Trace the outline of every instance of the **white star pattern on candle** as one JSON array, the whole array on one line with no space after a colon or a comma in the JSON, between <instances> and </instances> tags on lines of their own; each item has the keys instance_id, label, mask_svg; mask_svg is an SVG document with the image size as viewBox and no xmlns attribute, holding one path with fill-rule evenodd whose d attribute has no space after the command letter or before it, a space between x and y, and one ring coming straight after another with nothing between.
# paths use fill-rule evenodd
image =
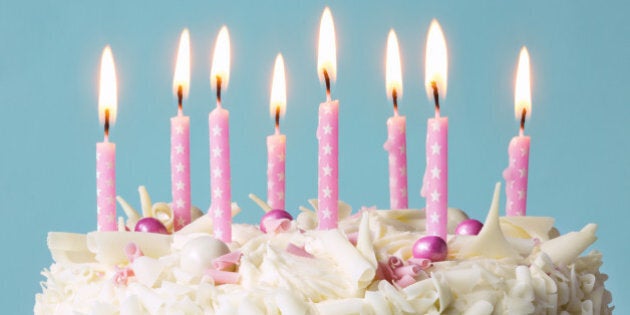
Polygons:
<instances>
[{"instance_id":1,"label":"white star pattern on candle","mask_svg":"<svg viewBox=\"0 0 630 315\"><path fill-rule=\"evenodd\" d=\"M180 161L176 166L176 172L180 173L184 171L184 166Z\"/></svg>"},{"instance_id":2,"label":"white star pattern on candle","mask_svg":"<svg viewBox=\"0 0 630 315\"><path fill-rule=\"evenodd\" d=\"M285 176L284 172L281 172L277 174L278 181L284 181L285 177Z\"/></svg>"},{"instance_id":3,"label":"white star pattern on candle","mask_svg":"<svg viewBox=\"0 0 630 315\"><path fill-rule=\"evenodd\" d=\"M181 217L179 217L177 221L177 225L180 227L183 227L185 224L185 220Z\"/></svg>"},{"instance_id":4,"label":"white star pattern on candle","mask_svg":"<svg viewBox=\"0 0 630 315\"><path fill-rule=\"evenodd\" d=\"M277 199L282 200L284 199L284 193L282 192L278 192L277 195Z\"/></svg>"},{"instance_id":5,"label":"white star pattern on candle","mask_svg":"<svg viewBox=\"0 0 630 315\"><path fill-rule=\"evenodd\" d=\"M183 200L182 199L178 199L176 202L176 207L179 208L183 208L185 204Z\"/></svg>"},{"instance_id":6,"label":"white star pattern on candle","mask_svg":"<svg viewBox=\"0 0 630 315\"><path fill-rule=\"evenodd\" d=\"M407 195L407 189L403 188L400 189L401 196L406 197Z\"/></svg>"},{"instance_id":7,"label":"white star pattern on candle","mask_svg":"<svg viewBox=\"0 0 630 315\"><path fill-rule=\"evenodd\" d=\"M214 196L218 198L222 198L223 191L222 191L220 187L216 187L218 188L215 188L213 192Z\"/></svg>"},{"instance_id":8,"label":"white star pattern on candle","mask_svg":"<svg viewBox=\"0 0 630 315\"><path fill-rule=\"evenodd\" d=\"M324 175L325 176L331 176L332 168L327 163L327 165L323 167Z\"/></svg>"},{"instance_id":9,"label":"white star pattern on candle","mask_svg":"<svg viewBox=\"0 0 630 315\"><path fill-rule=\"evenodd\" d=\"M323 127L324 134L331 134L332 130L332 126L331 128L330 124L328 124Z\"/></svg>"},{"instance_id":10,"label":"white star pattern on candle","mask_svg":"<svg viewBox=\"0 0 630 315\"><path fill-rule=\"evenodd\" d=\"M524 147L521 147L520 150L521 156L525 156L525 154L526 152Z\"/></svg>"},{"instance_id":11,"label":"white star pattern on candle","mask_svg":"<svg viewBox=\"0 0 630 315\"><path fill-rule=\"evenodd\" d=\"M323 190L324 196L324 198L331 198L331 192L332 192L330 188L329 187L325 187Z\"/></svg>"},{"instance_id":12,"label":"white star pattern on candle","mask_svg":"<svg viewBox=\"0 0 630 315\"><path fill-rule=\"evenodd\" d=\"M214 229L214 234L218 239L222 239L223 235L223 231L219 228L218 227Z\"/></svg>"},{"instance_id":13,"label":"white star pattern on candle","mask_svg":"<svg viewBox=\"0 0 630 315\"><path fill-rule=\"evenodd\" d=\"M273 181L269 180L267 183L269 189L272 189L275 185Z\"/></svg>"},{"instance_id":14,"label":"white star pattern on candle","mask_svg":"<svg viewBox=\"0 0 630 315\"><path fill-rule=\"evenodd\" d=\"M215 147L212 151L214 157L221 157L222 153L222 149L219 147Z\"/></svg>"},{"instance_id":15,"label":"white star pattern on candle","mask_svg":"<svg viewBox=\"0 0 630 315\"><path fill-rule=\"evenodd\" d=\"M430 215L430 217L431 221L435 223L439 222L440 220L440 215L434 212Z\"/></svg>"},{"instance_id":16,"label":"white star pattern on candle","mask_svg":"<svg viewBox=\"0 0 630 315\"><path fill-rule=\"evenodd\" d=\"M519 171L519 175L521 179L522 178L525 177L527 173L527 170L522 168L517 171Z\"/></svg>"},{"instance_id":17,"label":"white star pattern on candle","mask_svg":"<svg viewBox=\"0 0 630 315\"><path fill-rule=\"evenodd\" d=\"M96 173L96 178L99 179L100 177L100 173L98 170Z\"/></svg>"},{"instance_id":18,"label":"white star pattern on candle","mask_svg":"<svg viewBox=\"0 0 630 315\"><path fill-rule=\"evenodd\" d=\"M331 211L327 208L322 210L323 218L326 219L331 219L331 215L332 215Z\"/></svg>"},{"instance_id":19,"label":"white star pattern on candle","mask_svg":"<svg viewBox=\"0 0 630 315\"><path fill-rule=\"evenodd\" d=\"M440 131L440 125L438 121L436 121L432 123L432 130L438 132L436 131Z\"/></svg>"},{"instance_id":20,"label":"white star pattern on candle","mask_svg":"<svg viewBox=\"0 0 630 315\"><path fill-rule=\"evenodd\" d=\"M223 173L222 169L217 167L218 168L216 168L212 170L213 176L213 177L217 178L221 178Z\"/></svg>"},{"instance_id":21,"label":"white star pattern on candle","mask_svg":"<svg viewBox=\"0 0 630 315\"><path fill-rule=\"evenodd\" d=\"M214 126L212 130L213 136L220 136L222 133L222 128L221 128L218 126Z\"/></svg>"},{"instance_id":22,"label":"white star pattern on candle","mask_svg":"<svg viewBox=\"0 0 630 315\"><path fill-rule=\"evenodd\" d=\"M440 200L441 194L436 190L435 190L431 193L431 197L432 201L436 202Z\"/></svg>"},{"instance_id":23,"label":"white star pattern on candle","mask_svg":"<svg viewBox=\"0 0 630 315\"><path fill-rule=\"evenodd\" d=\"M437 142L431 146L432 154L435 155L440 155L441 148L441 144L440 146Z\"/></svg>"},{"instance_id":24,"label":"white star pattern on candle","mask_svg":"<svg viewBox=\"0 0 630 315\"><path fill-rule=\"evenodd\" d=\"M510 210L512 209L513 205L513 201L509 201L507 205L507 209Z\"/></svg>"},{"instance_id":25,"label":"white star pattern on candle","mask_svg":"<svg viewBox=\"0 0 630 315\"><path fill-rule=\"evenodd\" d=\"M324 113L327 114L332 114L332 110L331 106L327 104L327 105L324 106Z\"/></svg>"},{"instance_id":26,"label":"white star pattern on candle","mask_svg":"<svg viewBox=\"0 0 630 315\"><path fill-rule=\"evenodd\" d=\"M440 169L435 166L431 169L431 174L433 179L440 179L441 175L441 169Z\"/></svg>"},{"instance_id":27,"label":"white star pattern on candle","mask_svg":"<svg viewBox=\"0 0 630 315\"><path fill-rule=\"evenodd\" d=\"M180 144L179 144L175 147L176 153L177 154L183 154L184 147Z\"/></svg>"},{"instance_id":28,"label":"white star pattern on candle","mask_svg":"<svg viewBox=\"0 0 630 315\"><path fill-rule=\"evenodd\" d=\"M516 193L518 193L518 198L520 199L524 199L525 195L525 194L524 190L520 190Z\"/></svg>"},{"instance_id":29,"label":"white star pattern on candle","mask_svg":"<svg viewBox=\"0 0 630 315\"><path fill-rule=\"evenodd\" d=\"M399 173L400 171L401 176L406 176L407 174L407 168L403 166L404 167L400 167L399 169Z\"/></svg>"},{"instance_id":30,"label":"white star pattern on candle","mask_svg":"<svg viewBox=\"0 0 630 315\"><path fill-rule=\"evenodd\" d=\"M330 155L332 152L332 147L328 144L326 144L323 148L325 156L326 155Z\"/></svg>"},{"instance_id":31,"label":"white star pattern on candle","mask_svg":"<svg viewBox=\"0 0 630 315\"><path fill-rule=\"evenodd\" d=\"M223 216L223 211L219 208L218 207L213 211L214 217L219 218Z\"/></svg>"},{"instance_id":32,"label":"white star pattern on candle","mask_svg":"<svg viewBox=\"0 0 630 315\"><path fill-rule=\"evenodd\" d=\"M185 185L184 184L182 181L178 181L176 184L176 189L179 190L183 190Z\"/></svg>"},{"instance_id":33,"label":"white star pattern on candle","mask_svg":"<svg viewBox=\"0 0 630 315\"><path fill-rule=\"evenodd\" d=\"M183 134L183 127L181 125L177 125L175 128L175 133L178 134Z\"/></svg>"}]
</instances>

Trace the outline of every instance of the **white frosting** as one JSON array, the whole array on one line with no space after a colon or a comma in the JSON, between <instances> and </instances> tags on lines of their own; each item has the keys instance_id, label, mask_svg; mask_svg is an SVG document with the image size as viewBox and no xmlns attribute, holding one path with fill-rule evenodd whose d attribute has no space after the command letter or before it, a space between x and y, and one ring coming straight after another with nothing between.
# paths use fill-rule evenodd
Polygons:
<instances>
[{"instance_id":1,"label":"white frosting","mask_svg":"<svg viewBox=\"0 0 630 315\"><path fill-rule=\"evenodd\" d=\"M589 225L583 230L548 240L551 228L550 218L500 219L495 211L490 214L486 224L503 238L502 248L507 247L509 255L490 255L478 250L475 255L463 254L485 236L449 236L449 260L436 263L417 275L413 283L404 288L378 278L377 266L387 262L392 255L405 263L411 256L411 246L424 232L424 212L415 210L393 211L366 209L359 215L344 215L339 230L319 231L313 229L311 211L302 211L287 233L263 234L253 225L233 224L233 243L229 244L229 250L242 252L237 283L219 285L203 271L213 259L228 250L201 240L211 240L212 225L201 221L186 233L177 233L172 236L127 232L91 233L86 237L74 234L50 233L49 244L55 263L41 273L47 278L42 284L42 293L36 295L34 314L334 314L610 314L611 295L603 286L607 276L599 272L602 254L595 251L579 258L580 253L594 240L594 228ZM145 255L129 262L124 254L123 247L132 240ZM289 245L305 249L312 258L286 252ZM449 213L461 221L465 214L452 208ZM350 235L356 235L357 246L348 241ZM133 274L124 277L124 270L132 270ZM536 227L533 222L548 222Z\"/></svg>"}]
</instances>

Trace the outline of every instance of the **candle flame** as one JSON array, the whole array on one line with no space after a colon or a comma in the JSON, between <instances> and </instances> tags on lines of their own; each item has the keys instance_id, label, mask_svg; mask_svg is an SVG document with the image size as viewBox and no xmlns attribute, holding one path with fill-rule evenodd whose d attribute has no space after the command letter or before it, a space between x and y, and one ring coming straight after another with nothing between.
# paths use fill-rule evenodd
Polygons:
<instances>
[{"instance_id":1,"label":"candle flame","mask_svg":"<svg viewBox=\"0 0 630 315\"><path fill-rule=\"evenodd\" d=\"M320 81L325 81L324 72L325 70L332 81L336 80L336 45L334 23L330 9L326 7L323 12L320 23L318 47L318 64L317 68Z\"/></svg>"},{"instance_id":2,"label":"candle flame","mask_svg":"<svg viewBox=\"0 0 630 315\"><path fill-rule=\"evenodd\" d=\"M387 41L386 64L386 85L387 95L391 100L394 90L398 98L400 98L402 94L402 83L401 64L398 40L395 32L392 28L389 33Z\"/></svg>"},{"instance_id":3,"label":"candle flame","mask_svg":"<svg viewBox=\"0 0 630 315\"><path fill-rule=\"evenodd\" d=\"M276 115L276 112L279 108L279 113L282 117L285 113L286 109L286 88L285 69L284 62L282 54L278 54L275 60L274 70L272 84L270 102L270 113L272 117Z\"/></svg>"},{"instance_id":4,"label":"candle flame","mask_svg":"<svg viewBox=\"0 0 630 315\"><path fill-rule=\"evenodd\" d=\"M99 120L104 123L105 119L105 112L109 111L109 122L114 123L116 119L117 107L117 88L116 71L112 52L109 45L104 48L102 55L100 68L99 97L98 102Z\"/></svg>"},{"instance_id":5,"label":"candle flame","mask_svg":"<svg viewBox=\"0 0 630 315\"><path fill-rule=\"evenodd\" d=\"M221 87L224 91L227 88L229 80L230 56L230 42L228 30L226 26L223 26L220 31L216 39L212 63L210 79L212 88L216 88L217 84L217 78L220 78L221 82Z\"/></svg>"},{"instance_id":6,"label":"candle flame","mask_svg":"<svg viewBox=\"0 0 630 315\"><path fill-rule=\"evenodd\" d=\"M181 34L180 38L176 64L174 76L173 81L173 89L176 96L180 87L181 87L183 96L185 99L189 93L190 71L190 35L188 29L184 29Z\"/></svg>"},{"instance_id":7,"label":"candle flame","mask_svg":"<svg viewBox=\"0 0 630 315\"><path fill-rule=\"evenodd\" d=\"M530 67L530 57L527 49L524 45L520 52L515 85L515 96L514 100L515 104L515 116L520 120L524 109L528 118L531 114L531 90Z\"/></svg>"},{"instance_id":8,"label":"candle flame","mask_svg":"<svg viewBox=\"0 0 630 315\"><path fill-rule=\"evenodd\" d=\"M432 84L434 81L442 98L446 96L447 90L448 57L446 43L442 29L438 21L434 19L431 23L427 38L425 62L425 85L427 93L430 99L433 99L433 91Z\"/></svg>"}]
</instances>

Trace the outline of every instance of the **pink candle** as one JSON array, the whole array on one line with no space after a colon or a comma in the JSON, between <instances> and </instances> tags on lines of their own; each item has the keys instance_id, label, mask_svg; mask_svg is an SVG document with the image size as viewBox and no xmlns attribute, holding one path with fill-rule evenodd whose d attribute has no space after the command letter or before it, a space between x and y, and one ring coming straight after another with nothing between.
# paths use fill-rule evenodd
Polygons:
<instances>
[{"instance_id":1,"label":"pink candle","mask_svg":"<svg viewBox=\"0 0 630 315\"><path fill-rule=\"evenodd\" d=\"M426 166L421 193L422 197L426 198L426 210L427 234L441 237L446 241L447 229L448 181L448 118L438 116L434 118L428 119L426 143Z\"/></svg>"},{"instance_id":2,"label":"pink candle","mask_svg":"<svg viewBox=\"0 0 630 315\"><path fill-rule=\"evenodd\" d=\"M229 112L221 107L221 89L227 87L229 80L230 48L229 36L227 28L223 26L218 35L215 47L210 79L211 79L211 86L216 87L217 99L217 106L209 115L211 191L211 207L210 212L213 217L213 233L214 237L227 243L231 242L231 224L232 220L231 211L231 185L230 162L229 131Z\"/></svg>"},{"instance_id":3,"label":"pink candle","mask_svg":"<svg viewBox=\"0 0 630 315\"><path fill-rule=\"evenodd\" d=\"M174 221L174 226L175 232L190 223L191 217L190 167L190 121L188 116L183 116L180 111L179 115L171 118L171 178L172 202Z\"/></svg>"},{"instance_id":4,"label":"pink candle","mask_svg":"<svg viewBox=\"0 0 630 315\"><path fill-rule=\"evenodd\" d=\"M279 133L274 134L267 137L268 162L267 171L267 202L272 209L285 209L285 167L286 145L286 136Z\"/></svg>"},{"instance_id":5,"label":"pink candle","mask_svg":"<svg viewBox=\"0 0 630 315\"><path fill-rule=\"evenodd\" d=\"M176 67L173 84L173 87L178 98L178 112L177 116L171 118L171 179L172 201L174 224L175 232L191 222L190 152L190 120L188 116L184 116L182 103L184 97L188 96L190 75L190 54L189 33L186 28L181 34Z\"/></svg>"},{"instance_id":6,"label":"pink candle","mask_svg":"<svg viewBox=\"0 0 630 315\"><path fill-rule=\"evenodd\" d=\"M529 54L525 46L521 49L518 66L515 93L515 113L516 117L520 117L520 130L519 135L515 137L510 141L508 150L509 158L509 165L503 174L506 184L506 214L509 216L521 216L526 215L527 192L529 165L530 137L524 135L525 120L531 113L531 92L530 67Z\"/></svg>"},{"instance_id":7,"label":"pink candle","mask_svg":"<svg viewBox=\"0 0 630 315\"><path fill-rule=\"evenodd\" d=\"M427 235L439 236L446 241L447 232L448 184L448 118L440 116L440 106L439 102L440 94L445 97L447 86L447 53L446 44L442 30L438 22L433 20L430 26L427 39L425 71L425 83L428 95L435 101L435 117L428 120L427 126L426 149L426 166L421 194L426 200L426 231Z\"/></svg>"},{"instance_id":8,"label":"pink candle","mask_svg":"<svg viewBox=\"0 0 630 315\"><path fill-rule=\"evenodd\" d=\"M527 191L528 177L529 152L530 148L530 136L519 135L515 137L510 141L508 150L509 158L509 167L503 172L503 176L506 182L506 212L508 216L521 216L526 214Z\"/></svg>"},{"instance_id":9,"label":"pink candle","mask_svg":"<svg viewBox=\"0 0 630 315\"><path fill-rule=\"evenodd\" d=\"M116 198L115 163L116 148L115 144L108 141L106 136L104 141L97 144L96 156L97 170L96 174L97 182L97 204L98 226L98 231L117 231L116 214L116 205L115 196Z\"/></svg>"},{"instance_id":10,"label":"pink candle","mask_svg":"<svg viewBox=\"0 0 630 315\"><path fill-rule=\"evenodd\" d=\"M319 229L333 229L337 227L338 215L338 120L339 102L335 100L321 103L319 109L317 137L319 141L318 152L319 165L318 170L318 209Z\"/></svg>"},{"instance_id":11,"label":"pink candle","mask_svg":"<svg viewBox=\"0 0 630 315\"><path fill-rule=\"evenodd\" d=\"M400 57L397 37L394 31L390 30L387 42L386 77L386 85L387 95L391 97L394 107L394 116L389 118L387 122L388 138L384 145L384 149L388 152L389 170L390 206L391 209L408 209L407 184L407 168L406 145L406 117L398 115L398 100L402 95L402 79Z\"/></svg>"},{"instance_id":12,"label":"pink candle","mask_svg":"<svg viewBox=\"0 0 630 315\"><path fill-rule=\"evenodd\" d=\"M211 210L214 220L214 236L219 239L225 242L231 242L231 188L229 133L229 112L221 107L219 101L216 108L209 114L210 138L210 158L211 180Z\"/></svg>"},{"instance_id":13,"label":"pink candle","mask_svg":"<svg viewBox=\"0 0 630 315\"><path fill-rule=\"evenodd\" d=\"M318 220L319 224L318 228L324 230L337 228L338 220L338 124L339 102L331 100L330 91L330 81L336 79L336 49L334 23L330 9L326 7L322 15L320 23L318 47L318 73L320 80L325 82L326 88L327 101L319 105L317 134L318 144Z\"/></svg>"},{"instance_id":14,"label":"pink candle","mask_svg":"<svg viewBox=\"0 0 630 315\"><path fill-rule=\"evenodd\" d=\"M275 118L275 134L267 137L268 162L267 169L267 202L272 209L285 209L285 177L286 140L286 136L280 133L279 126L280 116L284 115L286 108L286 84L284 64L282 55L278 54L275 61L270 100L270 112Z\"/></svg>"},{"instance_id":15,"label":"pink candle","mask_svg":"<svg viewBox=\"0 0 630 315\"><path fill-rule=\"evenodd\" d=\"M385 150L388 152L389 172L390 204L390 209L408 209L407 184L407 168L406 145L406 118L403 116L397 116L390 117L387 121L388 138L384 145Z\"/></svg>"},{"instance_id":16,"label":"pink candle","mask_svg":"<svg viewBox=\"0 0 630 315\"><path fill-rule=\"evenodd\" d=\"M117 95L116 74L113 56L111 49L108 45L104 50L102 55L100 73L99 102L99 119L104 122L104 142L97 143L96 154L97 201L97 231L117 231L116 212L116 189L115 162L116 148L115 144L109 142L109 134L110 124L115 121L117 109Z\"/></svg>"}]
</instances>

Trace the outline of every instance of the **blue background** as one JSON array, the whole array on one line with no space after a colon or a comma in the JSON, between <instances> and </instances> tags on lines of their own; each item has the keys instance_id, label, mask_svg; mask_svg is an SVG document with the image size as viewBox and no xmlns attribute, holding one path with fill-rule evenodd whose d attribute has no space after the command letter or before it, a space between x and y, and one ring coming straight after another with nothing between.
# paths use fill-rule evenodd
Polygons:
<instances>
[{"instance_id":1,"label":"blue background","mask_svg":"<svg viewBox=\"0 0 630 315\"><path fill-rule=\"evenodd\" d=\"M628 295L630 278L624 268L628 254L630 195L628 87L630 83L630 24L625 21L629 6L613 0L605 5L591 1L413 1L390 3L367 1L325 2L267 1L257 3L242 1L111 1L1 1L0 9L0 207L3 218L0 299L4 314L30 314L42 278L38 273L52 261L46 247L47 231L89 232L95 228L95 142L102 140L102 128L97 119L98 64L103 46L112 44L119 78L119 113L110 138L117 143L117 193L138 207L137 186L145 183L154 200L170 200L169 147L169 118L177 112L171 86L178 36L184 27L190 28L193 54L192 86L184 111L191 116L193 203L206 210L209 204L209 177L207 115L215 103L208 82L211 48L220 26L229 25L232 43L231 82L224 94L224 106L231 111L233 197L244 209L237 222L257 222L262 212L246 197L251 192L265 197L266 136L274 131L268 105L273 60L279 51L285 55L288 85L288 109L280 128L288 135L287 206L293 212L316 194L316 108L325 95L316 74L316 42L319 19L324 5L330 5L336 22L338 53L338 80L333 86L333 96L341 101L340 197L358 209L361 205L388 207L387 158L382 146L386 136L385 121L393 112L385 93L384 72L385 40L390 27L397 31L402 51L404 90L399 112L407 116L410 206L421 208L424 202L419 193L424 166L424 141L427 119L434 111L423 89L423 59L427 28L432 18L440 20L449 48L449 93L443 104L443 114L450 118L450 204L466 210L472 217L484 219L493 189L507 163L507 144L519 129L513 113L513 87L518 51L525 44L530 50L533 72L533 112L525 131L532 137L528 214L554 216L561 232L579 229L588 222L599 223L597 248L605 254L603 270L612 277L607 283L620 314L629 313Z\"/></svg>"}]
</instances>

